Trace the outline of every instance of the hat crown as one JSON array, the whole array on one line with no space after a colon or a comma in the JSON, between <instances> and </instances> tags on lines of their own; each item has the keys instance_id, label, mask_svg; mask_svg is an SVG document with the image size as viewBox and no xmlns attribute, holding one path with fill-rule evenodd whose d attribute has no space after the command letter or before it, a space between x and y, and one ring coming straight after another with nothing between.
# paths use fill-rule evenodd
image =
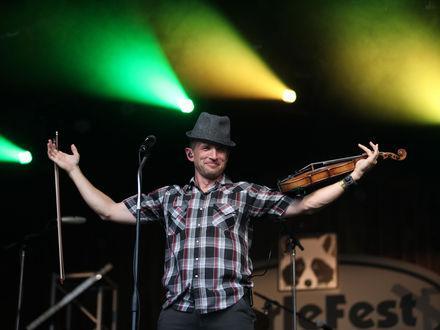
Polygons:
<instances>
[{"instance_id":1,"label":"hat crown","mask_svg":"<svg viewBox=\"0 0 440 330\"><path fill-rule=\"evenodd\" d=\"M199 116L192 130L187 132L186 134L189 138L193 139L206 141L226 146L231 147L235 146L235 144L230 138L230 121L229 117L225 116L219 116L211 114L204 112L202 112Z\"/></svg>"}]
</instances>

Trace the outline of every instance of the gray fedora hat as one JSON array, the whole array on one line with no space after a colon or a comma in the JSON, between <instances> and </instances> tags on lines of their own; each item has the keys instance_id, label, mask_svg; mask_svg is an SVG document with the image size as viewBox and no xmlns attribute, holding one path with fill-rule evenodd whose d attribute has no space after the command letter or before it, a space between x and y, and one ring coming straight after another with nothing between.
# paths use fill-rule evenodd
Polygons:
<instances>
[{"instance_id":1,"label":"gray fedora hat","mask_svg":"<svg viewBox=\"0 0 440 330\"><path fill-rule=\"evenodd\" d=\"M236 145L230 138L230 121L229 117L225 116L219 116L211 114L204 112L202 112L199 116L194 127L191 131L186 132L187 137L191 139L205 141L229 147L233 147Z\"/></svg>"}]
</instances>

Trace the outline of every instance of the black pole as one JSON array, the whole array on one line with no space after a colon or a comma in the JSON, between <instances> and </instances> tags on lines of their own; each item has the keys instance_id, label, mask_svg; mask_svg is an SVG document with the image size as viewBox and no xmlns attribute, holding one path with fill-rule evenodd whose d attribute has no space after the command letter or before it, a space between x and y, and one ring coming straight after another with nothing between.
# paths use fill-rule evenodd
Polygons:
<instances>
[{"instance_id":1,"label":"black pole","mask_svg":"<svg viewBox=\"0 0 440 330\"><path fill-rule=\"evenodd\" d=\"M141 201L142 174L142 170L150 154L146 153L143 157L140 163L137 174L137 181L138 189L136 213L136 229L134 249L133 258L133 283L132 306L132 330L137 330L139 325L138 323L139 319L139 292L138 288L139 268L139 253L140 231L140 223Z\"/></svg>"},{"instance_id":2,"label":"black pole","mask_svg":"<svg viewBox=\"0 0 440 330\"><path fill-rule=\"evenodd\" d=\"M292 276L292 286L291 290L292 306L292 329L297 330L297 314L296 291L296 272L295 265L296 249L297 245L301 250L305 250L304 249L299 240L293 236L289 230L289 235L287 241L287 250L290 254L291 258Z\"/></svg>"},{"instance_id":3,"label":"black pole","mask_svg":"<svg viewBox=\"0 0 440 330\"><path fill-rule=\"evenodd\" d=\"M16 319L16 325L15 329L18 330L20 329L21 307L22 308L23 287L24 268L24 264L26 253L25 248L26 250L26 247L24 243L21 248L19 253L20 255L20 271L19 286L18 301Z\"/></svg>"}]
</instances>

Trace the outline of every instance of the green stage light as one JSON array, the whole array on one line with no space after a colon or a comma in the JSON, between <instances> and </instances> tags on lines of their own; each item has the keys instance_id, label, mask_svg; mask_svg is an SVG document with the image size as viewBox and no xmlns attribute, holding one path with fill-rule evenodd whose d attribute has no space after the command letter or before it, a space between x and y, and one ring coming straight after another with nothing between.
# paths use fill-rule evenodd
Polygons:
<instances>
[{"instance_id":1,"label":"green stage light","mask_svg":"<svg viewBox=\"0 0 440 330\"><path fill-rule=\"evenodd\" d=\"M19 152L17 156L20 164L27 164L31 162L32 160L32 154L28 151L22 151L24 152Z\"/></svg>"},{"instance_id":2,"label":"green stage light","mask_svg":"<svg viewBox=\"0 0 440 330\"><path fill-rule=\"evenodd\" d=\"M178 103L180 108L182 112L189 113L191 113L194 109L194 104L192 100L188 99L180 99Z\"/></svg>"},{"instance_id":3,"label":"green stage light","mask_svg":"<svg viewBox=\"0 0 440 330\"><path fill-rule=\"evenodd\" d=\"M119 99L190 112L181 108L180 101L188 97L163 52L154 34L140 17L133 13L129 15L109 13L104 8L82 8L80 9L71 9L53 19L46 32L50 46L49 53L52 57L51 65L55 64L64 81L74 88L93 94L115 99Z\"/></svg>"},{"instance_id":4,"label":"green stage light","mask_svg":"<svg viewBox=\"0 0 440 330\"><path fill-rule=\"evenodd\" d=\"M23 149L17 146L13 143L4 137L0 135L0 162L10 162L24 164L29 164L32 160L32 155L30 152Z\"/></svg>"}]
</instances>

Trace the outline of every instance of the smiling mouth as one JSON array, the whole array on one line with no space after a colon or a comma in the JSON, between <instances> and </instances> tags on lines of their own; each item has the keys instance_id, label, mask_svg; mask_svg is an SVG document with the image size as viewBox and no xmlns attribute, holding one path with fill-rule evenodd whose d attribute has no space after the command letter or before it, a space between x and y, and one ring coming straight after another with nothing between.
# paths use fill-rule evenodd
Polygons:
<instances>
[{"instance_id":1,"label":"smiling mouth","mask_svg":"<svg viewBox=\"0 0 440 330\"><path fill-rule=\"evenodd\" d=\"M207 166L216 167L220 165L216 163L206 163Z\"/></svg>"}]
</instances>

